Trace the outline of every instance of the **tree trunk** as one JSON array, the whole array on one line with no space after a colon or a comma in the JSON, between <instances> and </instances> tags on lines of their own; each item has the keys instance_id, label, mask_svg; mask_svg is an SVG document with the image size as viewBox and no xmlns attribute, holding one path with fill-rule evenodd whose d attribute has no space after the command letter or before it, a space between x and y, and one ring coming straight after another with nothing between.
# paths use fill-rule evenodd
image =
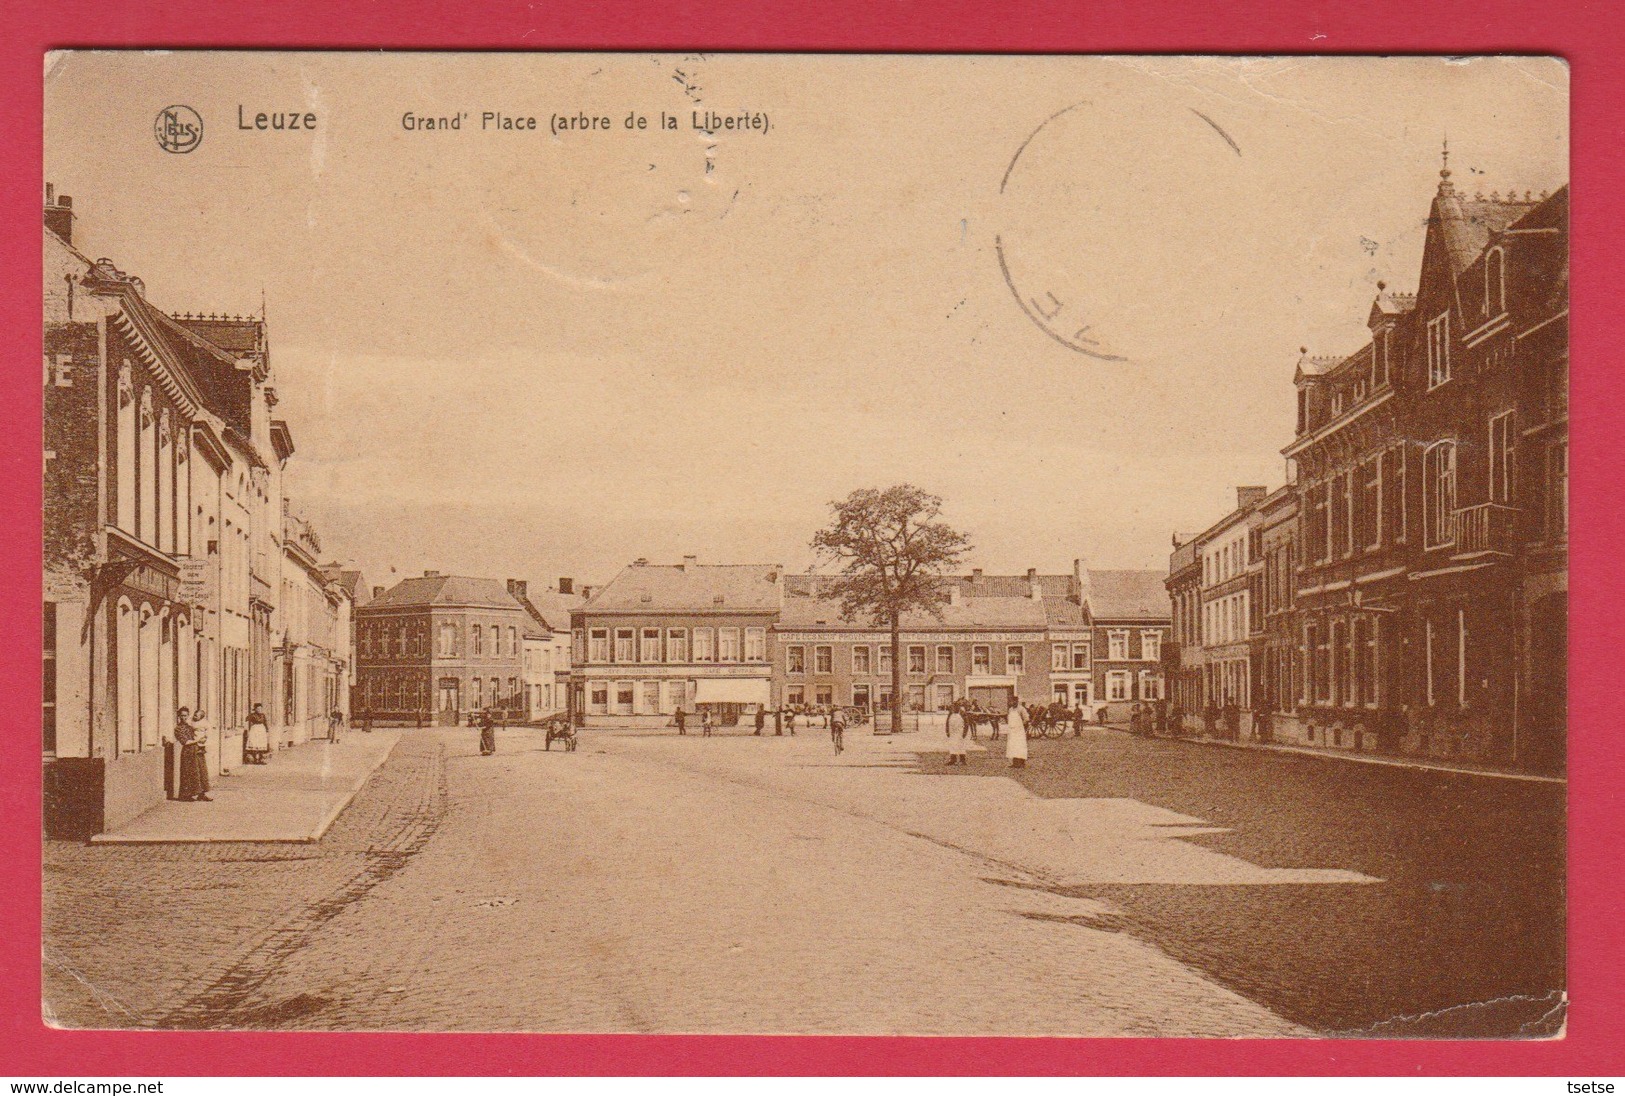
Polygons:
<instances>
[{"instance_id":1,"label":"tree trunk","mask_svg":"<svg viewBox=\"0 0 1625 1096\"><path fill-rule=\"evenodd\" d=\"M902 665L904 654L900 646L900 614L894 612L891 616L892 677L891 734L900 734L902 730L903 678Z\"/></svg>"}]
</instances>

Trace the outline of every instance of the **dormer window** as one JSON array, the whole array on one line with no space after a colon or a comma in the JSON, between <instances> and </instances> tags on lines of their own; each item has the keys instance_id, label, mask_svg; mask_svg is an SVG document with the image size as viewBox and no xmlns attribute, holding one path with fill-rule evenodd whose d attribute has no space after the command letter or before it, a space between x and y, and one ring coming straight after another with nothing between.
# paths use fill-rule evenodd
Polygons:
<instances>
[{"instance_id":1,"label":"dormer window","mask_svg":"<svg viewBox=\"0 0 1625 1096\"><path fill-rule=\"evenodd\" d=\"M1502 248L1496 246L1487 253L1485 261L1485 281L1484 312L1487 318L1498 316L1506 311L1505 269L1505 256Z\"/></svg>"}]
</instances>

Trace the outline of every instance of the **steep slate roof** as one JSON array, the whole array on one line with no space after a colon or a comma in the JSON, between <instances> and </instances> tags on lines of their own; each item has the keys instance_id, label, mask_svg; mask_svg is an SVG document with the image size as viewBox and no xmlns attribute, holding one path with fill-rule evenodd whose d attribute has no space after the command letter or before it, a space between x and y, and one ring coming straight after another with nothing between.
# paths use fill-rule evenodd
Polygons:
<instances>
[{"instance_id":1,"label":"steep slate roof","mask_svg":"<svg viewBox=\"0 0 1625 1096\"><path fill-rule=\"evenodd\" d=\"M1171 620L1171 600L1165 585L1166 573L1158 570L1090 570L1087 574L1086 602L1094 618L1110 620Z\"/></svg>"},{"instance_id":2,"label":"steep slate roof","mask_svg":"<svg viewBox=\"0 0 1625 1096\"><path fill-rule=\"evenodd\" d=\"M585 599L576 594L561 594L556 591L543 589L538 591L528 591L523 601L528 611L540 626L551 631L568 632L570 628L570 613L585 604Z\"/></svg>"},{"instance_id":3,"label":"steep slate roof","mask_svg":"<svg viewBox=\"0 0 1625 1096\"><path fill-rule=\"evenodd\" d=\"M777 565L749 564L727 565L680 564L676 565L637 564L627 567L579 608L590 611L640 611L683 612L751 611L770 612L777 610L782 599L781 568Z\"/></svg>"},{"instance_id":4,"label":"steep slate roof","mask_svg":"<svg viewBox=\"0 0 1625 1096\"><path fill-rule=\"evenodd\" d=\"M904 615L902 625L903 631L916 632L942 629L959 630L980 628L999 629L1042 629L1047 623L1045 601L1030 598L991 595L960 599L958 604L943 604L941 619L927 612L912 612ZM823 627L839 630L872 630L876 627L872 621L863 618L853 621L842 619L840 601L821 596L787 596L779 617L780 629L803 629Z\"/></svg>"},{"instance_id":5,"label":"steep slate roof","mask_svg":"<svg viewBox=\"0 0 1625 1096\"><path fill-rule=\"evenodd\" d=\"M362 573L358 570L348 570L336 563L321 566L320 571L326 580L336 584L346 591L356 608L360 608L370 600L370 591L362 580Z\"/></svg>"},{"instance_id":6,"label":"steep slate roof","mask_svg":"<svg viewBox=\"0 0 1625 1096\"><path fill-rule=\"evenodd\" d=\"M405 579L369 603L367 609L422 607L477 607L522 610L521 606L501 582L493 579L443 575L434 575Z\"/></svg>"}]
</instances>

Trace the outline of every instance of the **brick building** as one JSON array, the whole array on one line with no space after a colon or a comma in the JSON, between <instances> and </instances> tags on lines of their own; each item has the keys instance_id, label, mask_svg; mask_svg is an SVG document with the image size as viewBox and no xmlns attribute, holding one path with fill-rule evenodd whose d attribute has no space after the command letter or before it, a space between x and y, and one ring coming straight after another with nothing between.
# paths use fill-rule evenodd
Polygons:
<instances>
[{"instance_id":1,"label":"brick building","mask_svg":"<svg viewBox=\"0 0 1625 1096\"><path fill-rule=\"evenodd\" d=\"M174 778L165 761L178 707L205 710L211 729L206 761L216 774L240 762L244 723L253 703L263 703L279 731L280 677L273 661L282 578L282 467L292 450L288 424L271 416L276 400L264 320L167 314L147 301L143 282L106 259L91 260L75 245L73 203L47 190L43 230L44 580L43 750L48 832L78 836L113 828L163 799Z\"/></svg>"},{"instance_id":2,"label":"brick building","mask_svg":"<svg viewBox=\"0 0 1625 1096\"><path fill-rule=\"evenodd\" d=\"M356 701L366 717L380 724L458 725L474 714L491 708L510 721L524 718L525 702L522 635L532 625L529 614L503 583L493 579L445 575L427 570L422 577L405 579L390 589L375 588L373 598L357 612L358 662Z\"/></svg>"},{"instance_id":3,"label":"brick building","mask_svg":"<svg viewBox=\"0 0 1625 1096\"><path fill-rule=\"evenodd\" d=\"M1081 602L1091 631L1094 707L1112 721L1126 721L1135 702L1155 703L1166 699L1163 652L1172 630L1172 607L1162 572L1153 570L1103 570L1077 568Z\"/></svg>"},{"instance_id":4,"label":"brick building","mask_svg":"<svg viewBox=\"0 0 1625 1096\"><path fill-rule=\"evenodd\" d=\"M693 556L676 565L651 565L644 559L631 564L572 612L571 710L581 712L588 726L666 726L678 710L693 712L703 704L729 723L771 702L772 629L783 602L782 568L776 565L700 565Z\"/></svg>"}]
</instances>

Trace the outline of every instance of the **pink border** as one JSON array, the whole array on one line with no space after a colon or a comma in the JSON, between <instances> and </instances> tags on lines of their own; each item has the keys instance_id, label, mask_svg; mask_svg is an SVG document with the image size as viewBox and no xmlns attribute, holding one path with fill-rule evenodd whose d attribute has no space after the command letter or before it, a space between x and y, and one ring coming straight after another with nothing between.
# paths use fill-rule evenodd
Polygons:
<instances>
[{"instance_id":1,"label":"pink border","mask_svg":"<svg viewBox=\"0 0 1625 1096\"><path fill-rule=\"evenodd\" d=\"M36 661L21 656L0 667L7 733L0 741L4 931L0 936L0 1073L57 1077L222 1075L482 1074L1090 1074L1619 1075L1625 1071L1625 1013L1620 1008L1625 965L1625 918L1618 913L1623 834L1618 796L1625 742L1605 705L1619 670L1621 568L1609 568L1606 545L1625 541L1625 510L1602 438L1625 434L1619 231L1625 208L1617 183L1624 154L1617 104L1625 97L1617 44L1625 40L1625 19L1618 4L1500 0L1422 5L1406 0L1304 5L1296 12L1276 0L1178 0L1088 8L1038 2L799 0L534 5L520 0L469 7L426 0L345 6L326 0L139 0L114 6L83 0L36 0L7 6L0 46L5 94L0 107L0 255L0 336L12 366L0 374L0 456L4 469L0 541L9 565L0 587L0 616L9 651L38 650L40 476L38 355L42 53L60 47L564 48L1024 52L1522 52L1562 54L1573 65L1575 338L1585 350L1574 370L1574 586L1587 594L1572 603L1571 996L1568 1036L1549 1042L1218 1041L288 1034L69 1033L39 1022L39 871Z\"/></svg>"}]
</instances>

